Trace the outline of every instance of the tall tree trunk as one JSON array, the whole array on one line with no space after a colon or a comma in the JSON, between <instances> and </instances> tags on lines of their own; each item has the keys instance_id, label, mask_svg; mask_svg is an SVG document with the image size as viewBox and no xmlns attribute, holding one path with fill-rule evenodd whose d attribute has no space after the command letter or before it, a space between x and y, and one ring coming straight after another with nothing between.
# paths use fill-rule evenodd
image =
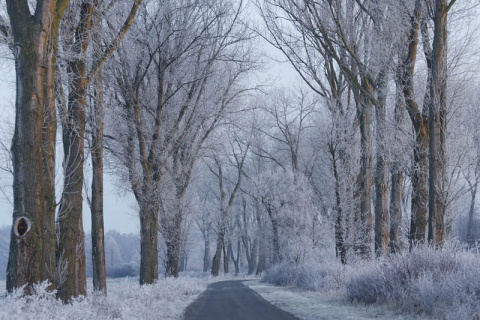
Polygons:
<instances>
[{"instance_id":1,"label":"tall tree trunk","mask_svg":"<svg viewBox=\"0 0 480 320\"><path fill-rule=\"evenodd\" d=\"M412 179L411 222L409 236L410 244L410 248L415 244L424 242L426 234L426 230L428 191L427 173L428 171L428 127L426 117L419 108L415 99L414 84L413 77L414 77L420 26L422 18L422 0L417 0L411 22L410 32L406 44L407 50L401 66L401 77L405 106L411 120L414 129L415 137L415 142L413 154L412 173ZM428 103L428 99L427 95L424 103Z\"/></svg>"},{"instance_id":2,"label":"tall tree trunk","mask_svg":"<svg viewBox=\"0 0 480 320\"><path fill-rule=\"evenodd\" d=\"M105 293L107 292L106 281L105 250L104 237L103 194L103 140L104 122L103 99L103 80L102 73L100 70L95 79L94 84L95 89L94 104L92 112L93 116L92 123L92 148L91 152L92 162L92 195L91 208L92 228L91 232L92 240L93 289Z\"/></svg>"},{"instance_id":3,"label":"tall tree trunk","mask_svg":"<svg viewBox=\"0 0 480 320\"><path fill-rule=\"evenodd\" d=\"M278 227L279 229L278 220L275 218L271 218L273 237L272 242L273 240L273 265L282 261L282 258L280 248L279 236L279 232Z\"/></svg>"},{"instance_id":4,"label":"tall tree trunk","mask_svg":"<svg viewBox=\"0 0 480 320\"><path fill-rule=\"evenodd\" d=\"M444 221L445 217L446 196L445 183L446 168L445 145L446 123L446 113L447 67L446 63L447 27L447 21L448 11L455 1L453 0L448 6L446 0L436 0L435 4L434 27L434 33L432 59L432 78L430 90L431 102L429 106L429 208L428 231L428 240L436 245L440 245L444 241L445 225Z\"/></svg>"},{"instance_id":5,"label":"tall tree trunk","mask_svg":"<svg viewBox=\"0 0 480 320\"><path fill-rule=\"evenodd\" d=\"M157 249L158 241L158 211L149 207L144 207L140 212L140 261L140 284L153 284L158 278L158 247Z\"/></svg>"},{"instance_id":6,"label":"tall tree trunk","mask_svg":"<svg viewBox=\"0 0 480 320\"><path fill-rule=\"evenodd\" d=\"M474 245L476 240L475 227L474 215L475 213L475 205L477 190L477 183L476 183L472 186L470 182L469 183L471 196L470 205L468 216L467 233L466 239L468 244L472 247Z\"/></svg>"},{"instance_id":7,"label":"tall tree trunk","mask_svg":"<svg viewBox=\"0 0 480 320\"><path fill-rule=\"evenodd\" d=\"M248 275L252 274L254 273L257 262L258 241L258 237L255 238L252 245L248 236L242 236L242 242L245 248L245 255L247 260L248 266Z\"/></svg>"},{"instance_id":8,"label":"tall tree trunk","mask_svg":"<svg viewBox=\"0 0 480 320\"><path fill-rule=\"evenodd\" d=\"M178 226L169 232L171 234L171 238L166 242L167 248L166 277L173 277L178 278L179 274L179 265L181 241L181 227Z\"/></svg>"},{"instance_id":9,"label":"tall tree trunk","mask_svg":"<svg viewBox=\"0 0 480 320\"><path fill-rule=\"evenodd\" d=\"M228 243L226 248L224 244L224 274L228 274L230 269L229 270L230 262L231 258L232 260L233 250L230 238L227 243Z\"/></svg>"},{"instance_id":10,"label":"tall tree trunk","mask_svg":"<svg viewBox=\"0 0 480 320\"><path fill-rule=\"evenodd\" d=\"M362 93L357 104L357 112L360 130L361 160L360 170L357 181L357 193L359 197L360 204L359 221L361 225L360 236L360 242L358 246L361 256L367 259L371 258L371 247L372 215L371 211L373 170L372 155L371 113L372 105L370 97ZM369 80L364 77L362 80L362 87L368 92L373 92L373 87Z\"/></svg>"},{"instance_id":11,"label":"tall tree trunk","mask_svg":"<svg viewBox=\"0 0 480 320\"><path fill-rule=\"evenodd\" d=\"M203 268L203 272L207 272L210 266L210 241L208 237L209 236L204 236L204 249Z\"/></svg>"},{"instance_id":12,"label":"tall tree trunk","mask_svg":"<svg viewBox=\"0 0 480 320\"><path fill-rule=\"evenodd\" d=\"M265 199L264 202L272 227L272 233L273 231L272 239L273 253L273 257L272 261L274 265L281 262L282 260L280 244L279 233L279 225L278 220L276 214L275 207L270 203L270 199Z\"/></svg>"},{"instance_id":13,"label":"tall tree trunk","mask_svg":"<svg viewBox=\"0 0 480 320\"><path fill-rule=\"evenodd\" d=\"M56 40L58 33L58 25L68 4L68 0L45 0L38 4L34 13L31 13L27 1L7 0L6 4L13 36L16 79L15 128L11 149L13 158L14 177L13 182L14 207L8 266L7 267L7 291L11 291L26 284L25 293L30 293L32 284L46 280L55 283L55 239L52 220L52 206L54 202L53 168L55 143L50 134L55 132L54 123L55 119L52 104L54 79L53 60ZM46 172L51 175L45 177ZM41 130L45 124L45 130Z\"/></svg>"},{"instance_id":14,"label":"tall tree trunk","mask_svg":"<svg viewBox=\"0 0 480 320\"><path fill-rule=\"evenodd\" d=\"M233 249L231 241L229 244L231 253L231 257L232 261L234 264L235 272L235 276L239 275L240 272L239 265L241 254L241 242L240 238L238 238L237 243L237 256L235 259L235 254L233 253Z\"/></svg>"},{"instance_id":15,"label":"tall tree trunk","mask_svg":"<svg viewBox=\"0 0 480 320\"><path fill-rule=\"evenodd\" d=\"M55 65L56 61L55 57L57 50L57 38L49 38L48 53L48 61L46 69L46 87L42 138L43 164L43 185L45 212L44 224L45 248L45 260L44 279L48 279L51 283L50 289L56 288L56 244L55 221L56 206L55 189L55 162L56 144L57 122L57 117L55 105ZM52 26L55 30L52 34L58 34L59 22Z\"/></svg>"},{"instance_id":16,"label":"tall tree trunk","mask_svg":"<svg viewBox=\"0 0 480 320\"><path fill-rule=\"evenodd\" d=\"M220 231L217 238L217 245L212 264L212 274L214 277L219 275L219 273L223 249L225 232L224 230L220 230Z\"/></svg>"},{"instance_id":17,"label":"tall tree trunk","mask_svg":"<svg viewBox=\"0 0 480 320\"><path fill-rule=\"evenodd\" d=\"M67 63L71 79L69 90L67 112L63 126L64 164L65 169L64 186L58 218L58 225L60 234L57 255L57 265L64 265L66 269L66 276L58 285L58 296L65 302L78 295L86 295L86 274L85 247L82 212L83 208L83 180L85 121L86 93L87 84L86 71L86 54L89 43L89 33L91 26L93 11L93 5L89 2L82 2L80 10L80 20L74 35L73 50L78 57L73 58Z\"/></svg>"},{"instance_id":18,"label":"tall tree trunk","mask_svg":"<svg viewBox=\"0 0 480 320\"><path fill-rule=\"evenodd\" d=\"M388 251L389 235L388 197L387 184L387 173L386 130L386 107L387 83L388 79L387 74L387 70L382 70L379 75L376 83L377 91L377 102L375 106L376 116L376 140L377 144L376 153L376 162L374 182L375 186L375 252L377 257L387 255Z\"/></svg>"},{"instance_id":19,"label":"tall tree trunk","mask_svg":"<svg viewBox=\"0 0 480 320\"><path fill-rule=\"evenodd\" d=\"M347 264L347 254L346 247L344 241L344 221L343 212L341 203L340 192L340 178L338 173L337 160L337 151L333 141L329 143L329 151L332 157L332 168L334 176L335 182L335 195L336 207L335 230L335 247L336 257L339 258L342 264Z\"/></svg>"},{"instance_id":20,"label":"tall tree trunk","mask_svg":"<svg viewBox=\"0 0 480 320\"><path fill-rule=\"evenodd\" d=\"M258 241L258 263L256 269L256 275L260 275L265 269L266 265L266 251L265 228L262 217L261 216L262 213L261 208L260 201L256 200L256 216L258 228L258 235L257 233Z\"/></svg>"},{"instance_id":21,"label":"tall tree trunk","mask_svg":"<svg viewBox=\"0 0 480 320\"><path fill-rule=\"evenodd\" d=\"M392 162L391 173L391 183L390 206L390 238L389 247L391 253L396 253L400 251L402 246L401 236L402 212L403 185L404 177L401 158L401 151L395 153L395 156ZM403 107L404 109L403 95L401 85L401 75L398 71L395 78L396 88L396 92L394 116L395 120L395 146L400 146L401 144L400 133L403 122Z\"/></svg>"}]
</instances>

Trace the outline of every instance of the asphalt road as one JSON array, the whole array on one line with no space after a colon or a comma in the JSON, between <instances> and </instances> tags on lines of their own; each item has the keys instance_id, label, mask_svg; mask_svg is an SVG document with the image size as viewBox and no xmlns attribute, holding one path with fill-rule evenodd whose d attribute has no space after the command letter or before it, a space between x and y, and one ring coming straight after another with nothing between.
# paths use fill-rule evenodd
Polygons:
<instances>
[{"instance_id":1,"label":"asphalt road","mask_svg":"<svg viewBox=\"0 0 480 320\"><path fill-rule=\"evenodd\" d=\"M187 307L183 320L299 320L292 315L277 308L265 300L254 291L242 284L242 281L223 281L210 284L205 292L200 295L194 302Z\"/></svg>"}]
</instances>

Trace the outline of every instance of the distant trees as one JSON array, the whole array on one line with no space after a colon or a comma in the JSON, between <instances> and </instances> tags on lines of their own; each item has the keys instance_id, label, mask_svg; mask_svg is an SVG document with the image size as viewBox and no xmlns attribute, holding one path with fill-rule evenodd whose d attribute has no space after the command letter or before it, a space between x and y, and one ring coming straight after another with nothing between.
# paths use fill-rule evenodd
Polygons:
<instances>
[{"instance_id":1,"label":"distant trees","mask_svg":"<svg viewBox=\"0 0 480 320\"><path fill-rule=\"evenodd\" d=\"M121 107L116 113L110 148L125 168L129 183L140 207L141 243L140 283L153 283L158 274L157 233L162 233L167 249L166 275L177 277L184 212L183 204L192 176L194 165L201 154L204 143L229 112L238 106L237 101L249 88L241 83L255 64L251 59L251 49L248 44L250 33L240 20L244 8L242 3L234 5L228 1L201 1L150 3L145 5L130 37L118 54L112 72L117 88L118 103Z\"/></svg>"}]
</instances>

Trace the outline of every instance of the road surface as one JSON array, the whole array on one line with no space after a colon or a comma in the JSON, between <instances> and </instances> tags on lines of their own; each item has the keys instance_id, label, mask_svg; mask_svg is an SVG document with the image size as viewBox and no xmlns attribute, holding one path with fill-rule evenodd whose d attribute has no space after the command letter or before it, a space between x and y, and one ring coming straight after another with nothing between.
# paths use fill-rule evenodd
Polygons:
<instances>
[{"instance_id":1,"label":"road surface","mask_svg":"<svg viewBox=\"0 0 480 320\"><path fill-rule=\"evenodd\" d=\"M223 281L210 284L205 292L200 295L192 304L187 307L183 320L299 320L290 314L277 308L265 300L254 291L242 284L242 281Z\"/></svg>"}]
</instances>

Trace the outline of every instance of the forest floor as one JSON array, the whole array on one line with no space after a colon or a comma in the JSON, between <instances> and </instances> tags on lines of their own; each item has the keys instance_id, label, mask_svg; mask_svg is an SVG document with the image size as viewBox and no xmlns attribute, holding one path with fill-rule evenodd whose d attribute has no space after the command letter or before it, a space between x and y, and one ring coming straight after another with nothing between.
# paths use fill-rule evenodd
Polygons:
<instances>
[{"instance_id":1,"label":"forest floor","mask_svg":"<svg viewBox=\"0 0 480 320\"><path fill-rule=\"evenodd\" d=\"M351 303L347 301L344 295L338 292L333 292L329 293L323 292L312 292L289 288L276 286L255 280L242 281L247 286L254 290L266 300L281 309L286 311L303 320L364 320L371 319L394 320L418 320L422 319L429 320L434 319L424 315L413 316L411 315L401 315L390 309L385 305L368 305L361 303Z\"/></svg>"}]
</instances>

